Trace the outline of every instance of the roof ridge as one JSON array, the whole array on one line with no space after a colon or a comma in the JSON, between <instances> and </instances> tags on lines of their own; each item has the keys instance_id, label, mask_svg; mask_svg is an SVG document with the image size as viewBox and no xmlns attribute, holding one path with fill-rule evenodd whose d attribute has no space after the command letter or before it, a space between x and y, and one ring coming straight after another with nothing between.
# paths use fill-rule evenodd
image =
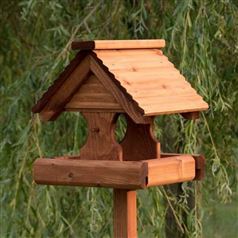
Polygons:
<instances>
[{"instance_id":1,"label":"roof ridge","mask_svg":"<svg viewBox=\"0 0 238 238\"><path fill-rule=\"evenodd\" d=\"M125 49L157 49L164 48L165 46L165 40L163 39L142 39L138 40L105 40L85 41L73 41L70 47L74 50L93 50L93 49L97 50L101 49L102 50Z\"/></svg>"}]
</instances>

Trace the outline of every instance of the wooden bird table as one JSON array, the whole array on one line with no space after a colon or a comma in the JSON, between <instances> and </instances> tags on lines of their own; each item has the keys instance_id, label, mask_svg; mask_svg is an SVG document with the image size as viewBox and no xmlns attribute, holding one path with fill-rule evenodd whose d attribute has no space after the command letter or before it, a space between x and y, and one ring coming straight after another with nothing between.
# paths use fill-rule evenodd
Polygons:
<instances>
[{"instance_id":1,"label":"wooden bird table","mask_svg":"<svg viewBox=\"0 0 238 238\"><path fill-rule=\"evenodd\" d=\"M153 120L156 115L179 113L187 119L196 119L201 111L207 109L207 105L162 52L160 48L164 47L164 40L134 40L130 41L103 41L77 42L73 43L73 49L81 49L75 57L33 108L33 113L39 113L41 120L46 121L55 120L63 111L80 111L87 121L88 131L87 141L81 150L79 156L66 156L51 158L40 158L35 161L33 167L33 175L35 182L39 184L104 187L113 188L113 210L114 238L137 238L137 221L136 190L156 186L200 179L204 176L204 159L201 155L178 154L163 154L160 150L160 143L153 137ZM120 114L124 114L127 122L127 130L122 142L118 143L115 138L115 128L117 119Z\"/></svg>"}]
</instances>

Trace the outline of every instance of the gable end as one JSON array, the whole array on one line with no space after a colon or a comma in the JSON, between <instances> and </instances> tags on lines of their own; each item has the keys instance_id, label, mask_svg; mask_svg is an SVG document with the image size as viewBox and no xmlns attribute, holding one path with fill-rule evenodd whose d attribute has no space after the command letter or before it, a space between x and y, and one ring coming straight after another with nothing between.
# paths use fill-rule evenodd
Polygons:
<instances>
[{"instance_id":1,"label":"gable end","mask_svg":"<svg viewBox=\"0 0 238 238\"><path fill-rule=\"evenodd\" d=\"M68 65L67 67L55 82L48 90L33 108L32 111L40 113L41 120L46 121L50 121L54 120L64 111L74 111L97 110L100 108L102 110L110 110L114 112L125 112L137 123L148 123L151 119L142 116L144 112L114 77L92 52L83 51L81 56L77 55L75 60L71 61L72 65ZM97 99L102 100L102 103L96 102L97 96L90 94L83 98L79 95L81 86L85 85L90 76L98 79L99 84L106 89L107 93L104 92L104 99Z\"/></svg>"}]
</instances>

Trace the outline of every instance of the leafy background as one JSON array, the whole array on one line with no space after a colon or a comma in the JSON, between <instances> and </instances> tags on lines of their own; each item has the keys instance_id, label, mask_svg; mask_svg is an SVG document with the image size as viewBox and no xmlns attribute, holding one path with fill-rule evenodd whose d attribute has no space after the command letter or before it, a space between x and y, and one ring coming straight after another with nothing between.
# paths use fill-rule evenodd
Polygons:
<instances>
[{"instance_id":1,"label":"leafy background","mask_svg":"<svg viewBox=\"0 0 238 238\"><path fill-rule=\"evenodd\" d=\"M79 113L69 113L60 117L56 122L43 124L39 121L38 117L31 114L31 107L68 63L75 53L69 50L72 39L119 39L164 38L167 43L165 53L209 104L210 108L197 122L187 121L178 116L165 116L156 118L157 133L164 151L192 153L204 153L207 161L207 175L205 181L171 186L154 188L138 192L138 202L139 212L138 217L139 237L224 237L235 238L237 234L238 218L237 204L238 114L238 2L234 0L143 0L26 0L0 0L0 64L1 68L0 93L0 176L1 180L0 195L1 204L0 211L0 237L112 237L112 190L106 189L46 186L36 186L32 180L32 162L39 156L49 156L78 153L86 138L87 131L85 122ZM119 125L118 132L119 136L124 127Z\"/></svg>"}]
</instances>

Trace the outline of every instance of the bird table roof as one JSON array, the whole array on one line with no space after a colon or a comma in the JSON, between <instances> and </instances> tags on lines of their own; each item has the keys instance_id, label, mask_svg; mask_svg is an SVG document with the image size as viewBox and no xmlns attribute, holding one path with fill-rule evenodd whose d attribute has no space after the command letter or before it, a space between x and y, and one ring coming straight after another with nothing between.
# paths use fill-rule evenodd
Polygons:
<instances>
[{"instance_id":1,"label":"bird table roof","mask_svg":"<svg viewBox=\"0 0 238 238\"><path fill-rule=\"evenodd\" d=\"M207 109L208 107L207 103L203 101L202 97L197 93L168 59L167 57L163 55L162 51L157 49L121 49L119 50L95 50L96 55L120 83L122 87L126 89L126 90L144 111L144 115L148 116L153 115L167 114L184 112L199 111Z\"/></svg>"},{"instance_id":2,"label":"bird table roof","mask_svg":"<svg viewBox=\"0 0 238 238\"><path fill-rule=\"evenodd\" d=\"M126 93L136 102L143 113L143 116L152 116L164 114L195 112L206 110L209 106L198 93L191 87L190 83L186 81L184 77L174 66L163 53L160 48L164 47L165 43L164 40L135 40L127 41L102 41L80 42L75 42L71 45L73 49L81 49L82 54L88 54L92 56L104 66L104 71L113 76L112 80L116 80Z\"/></svg>"}]
</instances>

